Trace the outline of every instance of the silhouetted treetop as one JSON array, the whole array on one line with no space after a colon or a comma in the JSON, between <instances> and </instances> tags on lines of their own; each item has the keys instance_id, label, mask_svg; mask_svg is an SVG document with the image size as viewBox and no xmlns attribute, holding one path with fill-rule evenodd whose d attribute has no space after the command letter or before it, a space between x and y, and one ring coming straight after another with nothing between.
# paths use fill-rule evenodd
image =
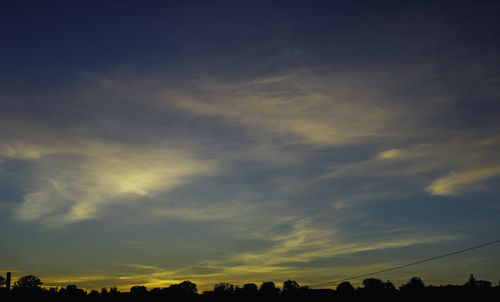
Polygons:
<instances>
[{"instance_id":1,"label":"silhouetted treetop","mask_svg":"<svg viewBox=\"0 0 500 302\"><path fill-rule=\"evenodd\" d=\"M15 282L14 287L17 288L35 288L40 287L43 283L37 276L33 275L27 275L21 277Z\"/></svg>"},{"instance_id":2,"label":"silhouetted treetop","mask_svg":"<svg viewBox=\"0 0 500 302\"><path fill-rule=\"evenodd\" d=\"M383 281L379 279L373 278L367 278L369 279L364 279L362 283L365 289L381 289L385 288L385 285Z\"/></svg>"},{"instance_id":3,"label":"silhouetted treetop","mask_svg":"<svg viewBox=\"0 0 500 302\"><path fill-rule=\"evenodd\" d=\"M264 295L269 296L279 295L280 291L280 289L275 286L274 282L270 281L266 282L263 282L260 287L259 290L260 293Z\"/></svg>"},{"instance_id":4,"label":"silhouetted treetop","mask_svg":"<svg viewBox=\"0 0 500 302\"><path fill-rule=\"evenodd\" d=\"M215 284L214 287L214 293L217 295L232 295L235 293L235 289L234 285L226 282L220 282L222 283Z\"/></svg>"},{"instance_id":5,"label":"silhouetted treetop","mask_svg":"<svg viewBox=\"0 0 500 302\"><path fill-rule=\"evenodd\" d=\"M256 284L250 283L246 283L248 284L244 284L240 289L238 286L235 290L235 294L240 297L254 298L258 293L258 288Z\"/></svg>"},{"instance_id":6,"label":"silhouetted treetop","mask_svg":"<svg viewBox=\"0 0 500 302\"><path fill-rule=\"evenodd\" d=\"M420 291L425 288L425 286L423 282L420 278L416 277L412 277L408 282L400 286L400 291L407 292L411 292Z\"/></svg>"},{"instance_id":7,"label":"silhouetted treetop","mask_svg":"<svg viewBox=\"0 0 500 302\"><path fill-rule=\"evenodd\" d=\"M130 293L134 295L145 295L147 292L147 288L144 286L134 286L130 288Z\"/></svg>"},{"instance_id":8,"label":"silhouetted treetop","mask_svg":"<svg viewBox=\"0 0 500 302\"><path fill-rule=\"evenodd\" d=\"M473 274L471 273L469 277L469 280L463 285L470 287L477 287L477 283L475 278Z\"/></svg>"},{"instance_id":9,"label":"silhouetted treetop","mask_svg":"<svg viewBox=\"0 0 500 302\"><path fill-rule=\"evenodd\" d=\"M188 295L192 295L197 294L197 288L196 284L190 281L184 281L178 284L174 284L169 287L169 289L177 294Z\"/></svg>"},{"instance_id":10,"label":"silhouetted treetop","mask_svg":"<svg viewBox=\"0 0 500 302\"><path fill-rule=\"evenodd\" d=\"M350 282L346 281L339 284L336 289L339 295L344 296L351 296L354 294L355 290L355 289L351 284Z\"/></svg>"},{"instance_id":11,"label":"silhouetted treetop","mask_svg":"<svg viewBox=\"0 0 500 302\"><path fill-rule=\"evenodd\" d=\"M296 281L288 280L283 283L283 292L286 292L298 290L300 288L299 284Z\"/></svg>"}]
</instances>

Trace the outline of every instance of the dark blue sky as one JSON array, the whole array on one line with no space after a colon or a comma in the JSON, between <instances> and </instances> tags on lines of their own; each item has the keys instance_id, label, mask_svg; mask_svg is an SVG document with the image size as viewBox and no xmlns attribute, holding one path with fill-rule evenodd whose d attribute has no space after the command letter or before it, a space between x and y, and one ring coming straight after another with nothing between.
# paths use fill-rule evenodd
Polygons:
<instances>
[{"instance_id":1,"label":"dark blue sky","mask_svg":"<svg viewBox=\"0 0 500 302\"><path fill-rule=\"evenodd\" d=\"M47 1L3 1L0 5L0 228L8 230L0 257L10 259L0 270L11 270L16 275L35 273L51 286L73 283L89 288L117 285L123 289L132 285L163 286L188 279L205 289L222 280L234 283L295 280L302 284L319 283L397 265L498 238L499 219L500 77L500 5L492 1L374 2L208 1ZM378 276L401 284L416 274L431 284L463 282L472 271L481 279L498 280L497 248L491 247L440 262Z\"/></svg>"}]
</instances>

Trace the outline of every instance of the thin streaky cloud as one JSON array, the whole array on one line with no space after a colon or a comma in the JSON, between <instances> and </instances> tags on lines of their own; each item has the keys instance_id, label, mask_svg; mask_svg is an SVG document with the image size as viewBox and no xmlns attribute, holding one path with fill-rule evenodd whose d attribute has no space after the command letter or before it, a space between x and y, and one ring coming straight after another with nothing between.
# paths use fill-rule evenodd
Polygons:
<instances>
[{"instance_id":1,"label":"thin streaky cloud","mask_svg":"<svg viewBox=\"0 0 500 302\"><path fill-rule=\"evenodd\" d=\"M459 194L461 192L465 191L469 188L474 188L474 185L476 185L482 181L493 177L500 176L500 166L495 166L491 167L475 169L458 172L452 172L448 175L444 177L438 179L432 182L426 189L426 191L433 195L442 195L446 196Z\"/></svg>"},{"instance_id":2,"label":"thin streaky cloud","mask_svg":"<svg viewBox=\"0 0 500 302\"><path fill-rule=\"evenodd\" d=\"M203 175L214 171L214 165L206 161L189 155L189 151L170 148L163 146L134 146L83 138L73 137L63 132L56 136L48 136L45 141L54 143L43 143L39 135L38 142L24 141L22 136L11 140L4 140L1 155L7 159L20 159L29 160L37 166L36 172L29 177L35 182L36 191L25 193L23 202L14 210L16 219L28 221L39 221L43 224L49 226L96 218L102 205L109 203L119 203L122 197L128 195L144 196L171 189L187 181L190 177ZM26 131L36 133L36 128Z\"/></svg>"}]
</instances>

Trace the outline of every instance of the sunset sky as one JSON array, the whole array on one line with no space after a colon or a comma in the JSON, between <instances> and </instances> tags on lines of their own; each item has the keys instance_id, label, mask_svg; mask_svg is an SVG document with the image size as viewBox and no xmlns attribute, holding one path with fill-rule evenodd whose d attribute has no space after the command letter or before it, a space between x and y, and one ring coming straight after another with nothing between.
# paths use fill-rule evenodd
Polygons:
<instances>
[{"instance_id":1,"label":"sunset sky","mask_svg":"<svg viewBox=\"0 0 500 302\"><path fill-rule=\"evenodd\" d=\"M373 1L6 1L0 3L0 274L11 271L14 279L27 273L39 276L47 287L74 284L87 289L115 286L125 291L133 285L163 287L188 279L202 290L210 289L220 281L241 285L248 282L296 280L300 285L313 285L391 267L500 239L500 2L490 1ZM470 274L495 283L500 279L500 244L431 262L373 276L399 285L417 275L427 284L463 284Z\"/></svg>"}]
</instances>

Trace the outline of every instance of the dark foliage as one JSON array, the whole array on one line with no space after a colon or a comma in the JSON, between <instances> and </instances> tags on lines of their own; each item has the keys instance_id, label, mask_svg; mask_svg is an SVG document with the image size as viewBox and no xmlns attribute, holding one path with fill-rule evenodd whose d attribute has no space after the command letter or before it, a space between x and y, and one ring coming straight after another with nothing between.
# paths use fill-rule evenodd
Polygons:
<instances>
[{"instance_id":1,"label":"dark foliage","mask_svg":"<svg viewBox=\"0 0 500 302\"><path fill-rule=\"evenodd\" d=\"M22 277L21 277L15 282L14 287L15 288L21 289L34 288L40 288L43 283L37 276L33 275L27 275Z\"/></svg>"},{"instance_id":2,"label":"dark foliage","mask_svg":"<svg viewBox=\"0 0 500 302\"><path fill-rule=\"evenodd\" d=\"M240 287L230 283L222 282L215 285L213 290L198 294L196 284L186 281L163 288L156 288L148 290L145 286L133 286L129 292L119 292L115 286L109 289L104 288L99 292L95 290L88 292L72 284L59 289L55 288L46 289L41 287L42 281L34 275L29 275L19 278L10 292L4 287L0 287L0 301L14 302L19 301L119 301L251 301L261 300L288 301L347 301L351 302L364 301L469 301L500 301L500 284L493 287L490 281L476 280L472 274L469 279L464 285L426 286L420 278L414 277L396 289L391 282L373 278L362 280L363 287L355 288L348 282L341 282L335 290L329 289L312 289L305 286L300 286L296 281L290 280L285 281L281 290L273 281L264 282L259 286L250 282Z\"/></svg>"}]
</instances>

